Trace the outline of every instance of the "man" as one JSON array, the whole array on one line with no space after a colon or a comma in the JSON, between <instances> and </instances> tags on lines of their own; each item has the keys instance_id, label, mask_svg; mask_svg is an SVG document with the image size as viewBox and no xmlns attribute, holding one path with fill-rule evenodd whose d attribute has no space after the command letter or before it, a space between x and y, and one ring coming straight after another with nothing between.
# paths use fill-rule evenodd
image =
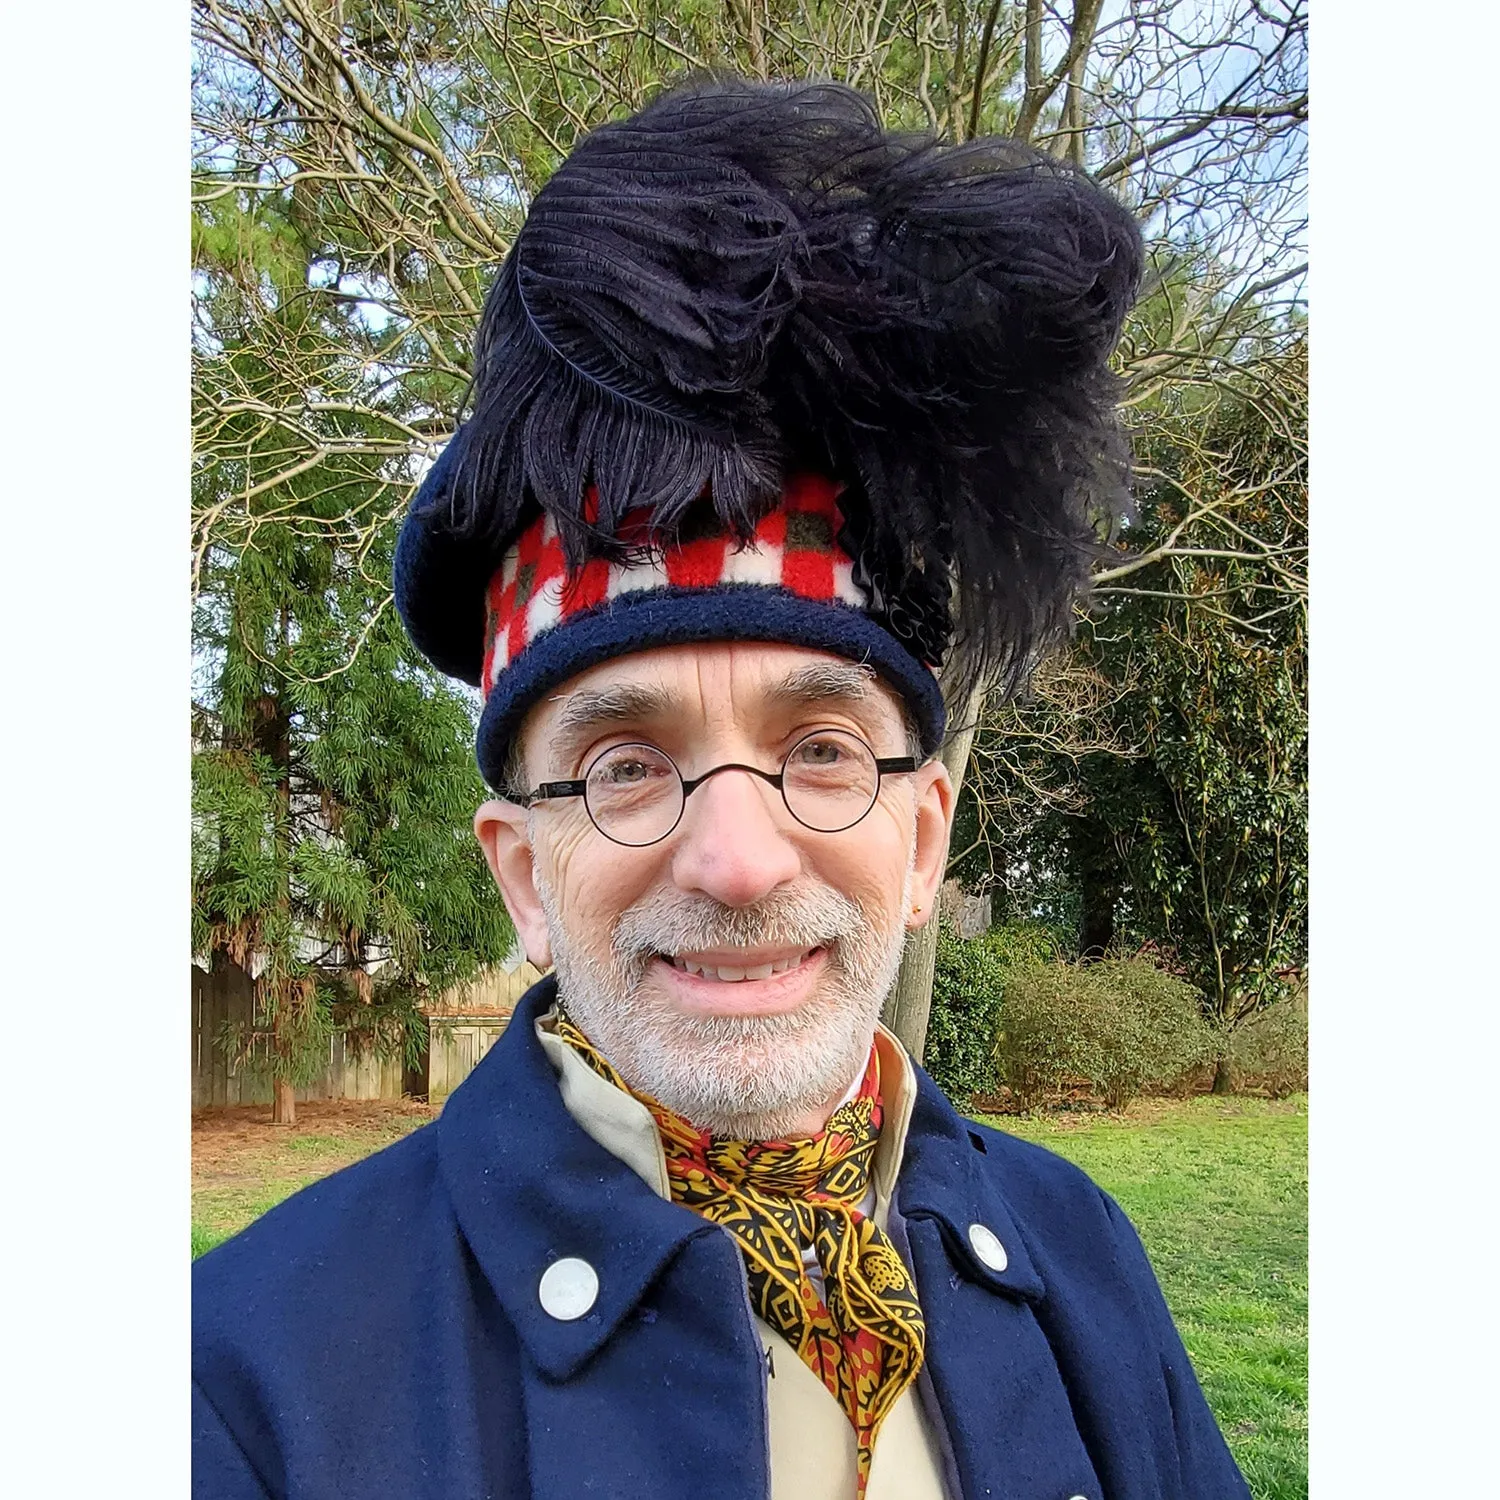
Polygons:
<instances>
[{"instance_id":1,"label":"man","mask_svg":"<svg viewBox=\"0 0 1500 1500\"><path fill-rule=\"evenodd\" d=\"M415 641L437 665L482 686L479 765L498 796L478 810L475 831L530 958L553 968L434 1126L291 1200L197 1265L195 1484L203 1496L683 1497L938 1500L1244 1496L1245 1488L1209 1413L1136 1236L1110 1199L1058 1157L962 1120L878 1020L909 929L930 921L947 854L955 791L936 753L946 726L938 668L958 696L980 681L1016 682L1065 620L1085 576L1095 520L1119 507L1124 477L1105 363L1140 276L1140 238L1125 212L1078 174L1005 141L950 148L885 133L861 97L834 86L697 82L586 138L536 198L491 293L479 336L473 413L422 485L397 549L396 599Z\"/></svg>"}]
</instances>

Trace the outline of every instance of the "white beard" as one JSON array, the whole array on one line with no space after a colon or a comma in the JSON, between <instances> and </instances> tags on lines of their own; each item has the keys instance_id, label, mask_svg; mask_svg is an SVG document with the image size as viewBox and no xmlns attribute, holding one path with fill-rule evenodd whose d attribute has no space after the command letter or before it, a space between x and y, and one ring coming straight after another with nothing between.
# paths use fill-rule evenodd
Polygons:
<instances>
[{"instance_id":1,"label":"white beard","mask_svg":"<svg viewBox=\"0 0 1500 1500\"><path fill-rule=\"evenodd\" d=\"M625 911L615 926L609 958L603 961L571 943L551 891L539 875L536 886L548 923L560 997L569 1014L630 1085L718 1137L749 1140L782 1138L812 1112L834 1105L864 1068L880 1012L897 975L906 935L900 920L885 931L855 903L827 886L812 883L778 890L752 907L732 908L707 898L660 890ZM656 954L753 945L828 949L827 964L810 999L795 1012L767 1016L699 1016L683 1014L643 982ZM898 913L907 910L912 873L908 865Z\"/></svg>"}]
</instances>

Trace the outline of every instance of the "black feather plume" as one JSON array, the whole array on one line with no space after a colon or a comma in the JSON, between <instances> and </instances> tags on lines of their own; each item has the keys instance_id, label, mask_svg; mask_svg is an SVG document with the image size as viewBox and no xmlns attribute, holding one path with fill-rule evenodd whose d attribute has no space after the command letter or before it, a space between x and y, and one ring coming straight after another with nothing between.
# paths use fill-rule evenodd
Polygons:
<instances>
[{"instance_id":1,"label":"black feather plume","mask_svg":"<svg viewBox=\"0 0 1500 1500\"><path fill-rule=\"evenodd\" d=\"M698 79L584 138L538 194L490 293L478 338L473 408L445 488L453 537L497 552L540 507L555 517L574 567L591 555L621 556L616 530L625 512L646 506L666 538L702 496L741 538L777 499L785 472L810 467L843 483L848 547L886 625L933 665L949 652L965 686L984 676L1015 685L1065 622L1086 579L1099 525L1121 513L1127 496L1127 455L1115 416L1116 387L1105 365L1141 277L1141 236L1128 212L1080 172L1016 142L992 138L955 146L884 131L866 98L841 85L758 85L734 79Z\"/></svg>"}]
</instances>

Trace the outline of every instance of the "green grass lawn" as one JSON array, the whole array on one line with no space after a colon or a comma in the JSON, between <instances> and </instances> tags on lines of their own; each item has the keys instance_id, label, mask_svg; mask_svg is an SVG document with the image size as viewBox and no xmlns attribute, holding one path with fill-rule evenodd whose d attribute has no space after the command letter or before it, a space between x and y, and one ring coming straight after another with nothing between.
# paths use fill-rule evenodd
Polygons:
<instances>
[{"instance_id":1,"label":"green grass lawn","mask_svg":"<svg viewBox=\"0 0 1500 1500\"><path fill-rule=\"evenodd\" d=\"M1170 1104L1147 1101L1125 1116L985 1117L986 1123L1039 1143L1077 1163L1120 1203L1140 1232L1213 1410L1257 1500L1304 1500L1307 1495L1307 1121L1305 1098L1284 1102L1206 1097Z\"/></svg>"},{"instance_id":2,"label":"green grass lawn","mask_svg":"<svg viewBox=\"0 0 1500 1500\"><path fill-rule=\"evenodd\" d=\"M1142 1235L1204 1389L1257 1500L1304 1500L1307 1495L1307 1120L1305 1099L1277 1102L1206 1097L1183 1101L1142 1101L1125 1116L1075 1113L1021 1119L980 1117L1008 1132L1038 1142L1076 1162L1119 1201ZM371 1114L369 1118L283 1131L265 1127L240 1131L234 1148L213 1150L213 1137L195 1138L192 1247L196 1257L301 1187L395 1140L425 1122L423 1113Z\"/></svg>"}]
</instances>

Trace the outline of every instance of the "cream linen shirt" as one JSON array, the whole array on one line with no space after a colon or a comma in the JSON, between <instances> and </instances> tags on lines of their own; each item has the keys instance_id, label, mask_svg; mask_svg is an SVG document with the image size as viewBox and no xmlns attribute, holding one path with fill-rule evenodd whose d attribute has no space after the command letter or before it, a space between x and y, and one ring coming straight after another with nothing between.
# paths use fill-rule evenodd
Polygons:
<instances>
[{"instance_id":1,"label":"cream linen shirt","mask_svg":"<svg viewBox=\"0 0 1500 1500\"><path fill-rule=\"evenodd\" d=\"M754 1318L771 1373L767 1383L772 1500L852 1500L856 1492L855 1433L837 1400L777 1330ZM562 1101L578 1124L599 1144L631 1168L662 1198L671 1198L666 1163L656 1124L647 1107L600 1076L552 1031L553 1012L536 1022L537 1035L558 1077ZM947 1500L938 1448L913 1384L903 1393L878 1433L865 1500ZM875 1041L880 1057L886 1117L872 1163L875 1223L885 1229L916 1091L915 1078L904 1048L890 1032L879 1026Z\"/></svg>"}]
</instances>

